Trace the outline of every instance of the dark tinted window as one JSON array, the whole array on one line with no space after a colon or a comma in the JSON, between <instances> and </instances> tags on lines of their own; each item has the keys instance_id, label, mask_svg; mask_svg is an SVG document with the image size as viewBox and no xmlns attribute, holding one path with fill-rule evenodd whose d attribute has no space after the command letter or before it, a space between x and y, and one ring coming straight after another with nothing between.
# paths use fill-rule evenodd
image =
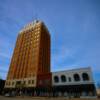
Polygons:
<instances>
[{"instance_id":1,"label":"dark tinted window","mask_svg":"<svg viewBox=\"0 0 100 100\"><path fill-rule=\"evenodd\" d=\"M71 77L68 78L69 82L71 82Z\"/></svg>"},{"instance_id":2,"label":"dark tinted window","mask_svg":"<svg viewBox=\"0 0 100 100\"><path fill-rule=\"evenodd\" d=\"M80 76L78 74L74 74L74 80L76 81L80 81Z\"/></svg>"},{"instance_id":3,"label":"dark tinted window","mask_svg":"<svg viewBox=\"0 0 100 100\"><path fill-rule=\"evenodd\" d=\"M61 81L64 82L66 82L66 76L64 75L61 76Z\"/></svg>"},{"instance_id":4,"label":"dark tinted window","mask_svg":"<svg viewBox=\"0 0 100 100\"><path fill-rule=\"evenodd\" d=\"M60 81L59 80L58 76L54 76L54 80L56 83Z\"/></svg>"},{"instance_id":5,"label":"dark tinted window","mask_svg":"<svg viewBox=\"0 0 100 100\"><path fill-rule=\"evenodd\" d=\"M83 73L82 76L83 80L85 81L89 80L89 75L87 73Z\"/></svg>"}]
</instances>

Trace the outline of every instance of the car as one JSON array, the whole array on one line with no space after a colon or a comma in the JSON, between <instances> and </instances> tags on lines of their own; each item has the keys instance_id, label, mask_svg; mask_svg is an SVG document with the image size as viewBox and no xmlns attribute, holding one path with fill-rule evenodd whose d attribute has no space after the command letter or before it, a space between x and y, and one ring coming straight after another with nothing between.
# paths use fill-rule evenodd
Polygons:
<instances>
[{"instance_id":1,"label":"car","mask_svg":"<svg viewBox=\"0 0 100 100\"><path fill-rule=\"evenodd\" d=\"M16 95L13 93L7 93L3 96L8 97L14 97Z\"/></svg>"},{"instance_id":2,"label":"car","mask_svg":"<svg viewBox=\"0 0 100 100\"><path fill-rule=\"evenodd\" d=\"M7 93L3 96L8 97L11 95L8 93Z\"/></svg>"}]
</instances>

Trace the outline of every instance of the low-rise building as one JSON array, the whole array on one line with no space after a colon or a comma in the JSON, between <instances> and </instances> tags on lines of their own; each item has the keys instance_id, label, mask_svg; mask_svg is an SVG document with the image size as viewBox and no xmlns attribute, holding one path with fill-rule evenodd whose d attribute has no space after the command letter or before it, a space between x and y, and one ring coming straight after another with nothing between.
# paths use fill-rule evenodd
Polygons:
<instances>
[{"instance_id":1,"label":"low-rise building","mask_svg":"<svg viewBox=\"0 0 100 100\"><path fill-rule=\"evenodd\" d=\"M82 68L70 70L63 71L53 72L52 75L52 79L53 93L57 95L61 95L72 96L76 97L85 96L94 96L96 95L96 91L93 78L91 68L89 67L87 68Z\"/></svg>"}]
</instances>

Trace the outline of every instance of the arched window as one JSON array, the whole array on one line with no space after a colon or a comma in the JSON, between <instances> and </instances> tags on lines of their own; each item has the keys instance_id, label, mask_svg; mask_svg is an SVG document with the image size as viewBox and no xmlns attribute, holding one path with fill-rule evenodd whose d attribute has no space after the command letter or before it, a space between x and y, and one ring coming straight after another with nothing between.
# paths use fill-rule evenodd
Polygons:
<instances>
[{"instance_id":1,"label":"arched window","mask_svg":"<svg viewBox=\"0 0 100 100\"><path fill-rule=\"evenodd\" d=\"M54 82L57 83L59 82L59 77L58 76L54 76Z\"/></svg>"},{"instance_id":2,"label":"arched window","mask_svg":"<svg viewBox=\"0 0 100 100\"><path fill-rule=\"evenodd\" d=\"M74 80L76 81L80 81L80 76L78 74L74 74Z\"/></svg>"},{"instance_id":3,"label":"arched window","mask_svg":"<svg viewBox=\"0 0 100 100\"><path fill-rule=\"evenodd\" d=\"M66 82L66 76L65 75L61 75L61 80L62 82Z\"/></svg>"},{"instance_id":4,"label":"arched window","mask_svg":"<svg viewBox=\"0 0 100 100\"><path fill-rule=\"evenodd\" d=\"M89 79L89 75L86 73L84 73L83 72L82 77L84 81L88 81Z\"/></svg>"}]
</instances>

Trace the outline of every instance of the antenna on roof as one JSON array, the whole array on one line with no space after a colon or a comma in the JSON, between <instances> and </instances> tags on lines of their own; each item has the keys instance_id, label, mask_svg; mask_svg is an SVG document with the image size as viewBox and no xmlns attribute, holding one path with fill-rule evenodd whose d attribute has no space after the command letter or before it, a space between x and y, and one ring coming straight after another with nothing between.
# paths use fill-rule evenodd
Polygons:
<instances>
[{"instance_id":1,"label":"antenna on roof","mask_svg":"<svg viewBox=\"0 0 100 100\"><path fill-rule=\"evenodd\" d=\"M37 21L38 19L38 14L37 13L34 15L34 19L32 20Z\"/></svg>"},{"instance_id":2,"label":"antenna on roof","mask_svg":"<svg viewBox=\"0 0 100 100\"><path fill-rule=\"evenodd\" d=\"M36 12L35 19L38 20L38 14Z\"/></svg>"}]
</instances>

